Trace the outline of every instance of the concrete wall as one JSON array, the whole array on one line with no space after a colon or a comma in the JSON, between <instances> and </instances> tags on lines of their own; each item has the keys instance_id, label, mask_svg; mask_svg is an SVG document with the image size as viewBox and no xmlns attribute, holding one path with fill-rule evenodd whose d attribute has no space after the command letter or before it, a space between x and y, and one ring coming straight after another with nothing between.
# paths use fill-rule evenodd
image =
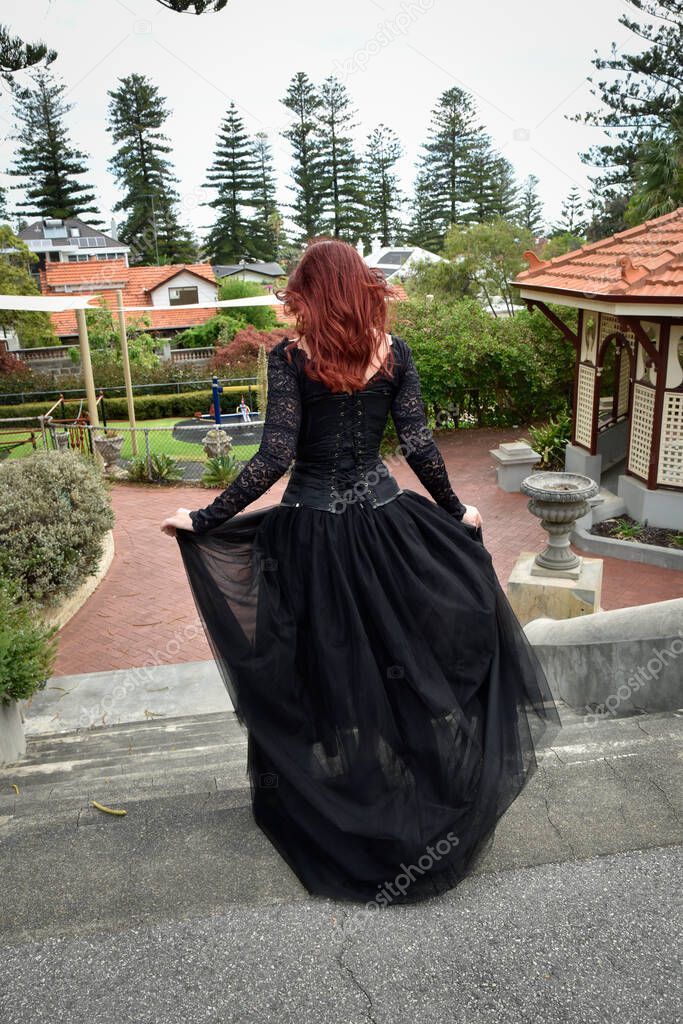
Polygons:
<instances>
[{"instance_id":1,"label":"concrete wall","mask_svg":"<svg viewBox=\"0 0 683 1024\"><path fill-rule=\"evenodd\" d=\"M628 714L640 709L651 711L674 710L683 707L683 598L592 614L567 620L537 619L527 624L525 632L544 668L554 695L579 711L617 716Z\"/></svg>"}]
</instances>

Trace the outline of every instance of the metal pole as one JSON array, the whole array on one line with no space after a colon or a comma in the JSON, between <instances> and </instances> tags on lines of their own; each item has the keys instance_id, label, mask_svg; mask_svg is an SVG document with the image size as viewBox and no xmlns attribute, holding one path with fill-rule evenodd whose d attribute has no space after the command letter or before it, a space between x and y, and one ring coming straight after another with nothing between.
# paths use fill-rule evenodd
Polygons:
<instances>
[{"instance_id":1,"label":"metal pole","mask_svg":"<svg viewBox=\"0 0 683 1024\"><path fill-rule=\"evenodd\" d=\"M212 388L214 411L214 418L217 425L221 426L221 420L220 395L223 391L223 387L219 385L219 381L218 377L214 375L212 379Z\"/></svg>"},{"instance_id":2,"label":"metal pole","mask_svg":"<svg viewBox=\"0 0 683 1024\"><path fill-rule=\"evenodd\" d=\"M82 365L88 409L90 423L94 426L99 426L99 422L89 344L85 313L85 309L76 309L76 315L78 328L81 364Z\"/></svg>"},{"instance_id":3,"label":"metal pole","mask_svg":"<svg viewBox=\"0 0 683 1024\"><path fill-rule=\"evenodd\" d=\"M117 299L119 327L119 338L120 344L129 422L132 429L131 438L132 454L136 457L138 452L137 443L135 413L129 357L125 316L123 309L123 297L122 292L119 288L116 293Z\"/></svg>"},{"instance_id":4,"label":"metal pole","mask_svg":"<svg viewBox=\"0 0 683 1024\"><path fill-rule=\"evenodd\" d=\"M146 458L148 478L151 482L152 479L152 470L151 453L149 435L149 428L144 428L145 443L146 453Z\"/></svg>"}]
</instances>

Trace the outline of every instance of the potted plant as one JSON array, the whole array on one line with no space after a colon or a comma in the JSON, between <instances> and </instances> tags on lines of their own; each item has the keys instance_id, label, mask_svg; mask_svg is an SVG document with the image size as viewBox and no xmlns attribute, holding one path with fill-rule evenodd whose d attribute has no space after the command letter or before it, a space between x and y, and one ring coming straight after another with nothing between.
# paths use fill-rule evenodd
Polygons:
<instances>
[{"instance_id":1,"label":"potted plant","mask_svg":"<svg viewBox=\"0 0 683 1024\"><path fill-rule=\"evenodd\" d=\"M20 702L31 697L37 690L42 689L51 674L56 654L56 627L44 625L29 602L21 599L19 588L9 580L0 578L0 765L14 762L25 753L26 746Z\"/></svg>"}]
</instances>

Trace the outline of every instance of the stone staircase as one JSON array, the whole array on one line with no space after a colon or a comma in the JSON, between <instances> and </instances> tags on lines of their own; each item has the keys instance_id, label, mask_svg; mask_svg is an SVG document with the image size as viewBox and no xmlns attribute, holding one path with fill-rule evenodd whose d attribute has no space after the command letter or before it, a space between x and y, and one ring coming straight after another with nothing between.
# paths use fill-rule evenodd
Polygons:
<instances>
[{"instance_id":1,"label":"stone staircase","mask_svg":"<svg viewBox=\"0 0 683 1024\"><path fill-rule=\"evenodd\" d=\"M261 904L300 903L311 899L252 820L246 762L246 734L231 711L139 722L83 731L29 737L26 754L16 764L0 769L0 871L3 889L0 933L14 941L60 934L79 935L95 930L115 931L163 921L192 919ZM538 771L499 823L493 848L476 871L483 873L580 860L598 855L676 845L683 840L680 773L683 718L675 712L605 720L592 725L562 706L564 726L554 747L542 754ZM113 816L93 808L91 800L128 811L125 816Z\"/></svg>"}]
</instances>

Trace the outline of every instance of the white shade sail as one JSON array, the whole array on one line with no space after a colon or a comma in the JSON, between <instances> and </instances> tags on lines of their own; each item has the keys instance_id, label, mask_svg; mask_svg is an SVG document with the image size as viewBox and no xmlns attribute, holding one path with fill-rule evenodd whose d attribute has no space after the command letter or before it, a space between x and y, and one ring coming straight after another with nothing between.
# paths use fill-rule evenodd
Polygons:
<instances>
[{"instance_id":1,"label":"white shade sail","mask_svg":"<svg viewBox=\"0 0 683 1024\"><path fill-rule=\"evenodd\" d=\"M54 313L78 309L103 308L99 303L100 295L68 294L44 296L40 295L0 295L0 310L24 311ZM198 309L236 307L270 306L283 305L273 294L224 300L204 301L197 303L182 305L151 305L131 307L123 306L124 312L148 312L162 310ZM115 304L111 306L107 304L108 308L115 312L117 308Z\"/></svg>"},{"instance_id":2,"label":"white shade sail","mask_svg":"<svg viewBox=\"0 0 683 1024\"><path fill-rule=\"evenodd\" d=\"M46 296L40 295L0 295L0 309L4 310L51 313L87 308L91 308L91 304L97 297L93 295Z\"/></svg>"}]
</instances>

